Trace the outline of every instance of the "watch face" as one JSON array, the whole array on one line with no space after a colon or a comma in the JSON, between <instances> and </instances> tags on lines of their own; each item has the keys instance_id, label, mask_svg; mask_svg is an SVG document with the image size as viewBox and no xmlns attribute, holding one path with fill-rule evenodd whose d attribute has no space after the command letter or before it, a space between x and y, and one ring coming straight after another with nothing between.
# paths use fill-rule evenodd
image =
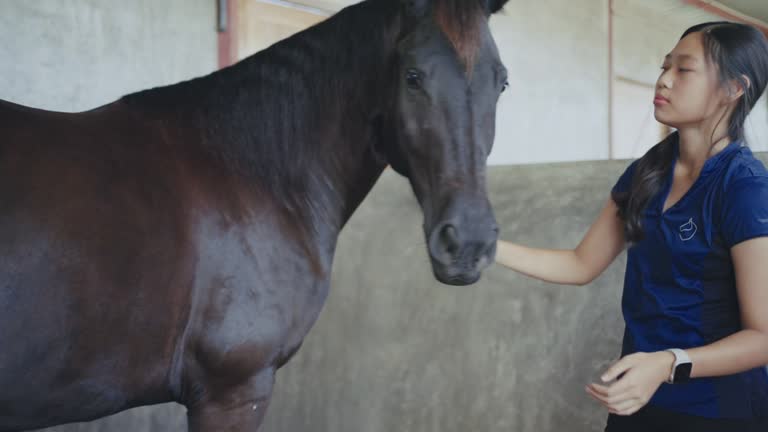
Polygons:
<instances>
[{"instance_id":1,"label":"watch face","mask_svg":"<svg viewBox=\"0 0 768 432\"><path fill-rule=\"evenodd\" d=\"M692 363L683 363L678 365L675 369L674 378L674 383L680 383L689 381L692 368Z\"/></svg>"}]
</instances>

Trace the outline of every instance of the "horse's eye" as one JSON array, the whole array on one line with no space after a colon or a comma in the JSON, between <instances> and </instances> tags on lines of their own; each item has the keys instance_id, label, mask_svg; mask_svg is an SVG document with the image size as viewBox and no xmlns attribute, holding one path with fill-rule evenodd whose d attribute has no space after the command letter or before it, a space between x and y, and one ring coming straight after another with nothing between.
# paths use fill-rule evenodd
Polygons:
<instances>
[{"instance_id":1,"label":"horse's eye","mask_svg":"<svg viewBox=\"0 0 768 432\"><path fill-rule=\"evenodd\" d=\"M507 81L505 81L502 88L501 92L504 93L509 87L509 82Z\"/></svg>"},{"instance_id":2,"label":"horse's eye","mask_svg":"<svg viewBox=\"0 0 768 432\"><path fill-rule=\"evenodd\" d=\"M413 69L409 69L406 74L406 81L409 88L414 89L420 89L422 82L422 73L417 70Z\"/></svg>"}]
</instances>

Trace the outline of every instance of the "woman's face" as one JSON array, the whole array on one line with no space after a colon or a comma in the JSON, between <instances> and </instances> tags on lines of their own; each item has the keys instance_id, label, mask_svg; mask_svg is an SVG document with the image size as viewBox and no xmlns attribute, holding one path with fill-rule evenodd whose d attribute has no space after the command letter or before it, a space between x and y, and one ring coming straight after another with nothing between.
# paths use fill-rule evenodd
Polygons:
<instances>
[{"instance_id":1,"label":"woman's face","mask_svg":"<svg viewBox=\"0 0 768 432\"><path fill-rule=\"evenodd\" d=\"M695 32L681 39L672 51L664 60L661 74L657 82L654 102L656 119L661 123L674 128L696 127L706 123L713 118L722 116L722 108L728 104L729 98L719 79L717 67L707 59L701 33ZM720 118L715 118L716 123Z\"/></svg>"}]
</instances>

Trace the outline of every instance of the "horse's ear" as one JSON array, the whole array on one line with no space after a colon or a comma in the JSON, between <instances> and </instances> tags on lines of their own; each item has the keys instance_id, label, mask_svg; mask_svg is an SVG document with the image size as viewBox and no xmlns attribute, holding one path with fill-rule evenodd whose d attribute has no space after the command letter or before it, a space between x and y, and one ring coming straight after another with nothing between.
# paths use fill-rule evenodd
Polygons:
<instances>
[{"instance_id":1,"label":"horse's ear","mask_svg":"<svg viewBox=\"0 0 768 432\"><path fill-rule=\"evenodd\" d=\"M492 15L493 14L499 12L506 4L509 0L487 0L488 2L488 9Z\"/></svg>"},{"instance_id":2,"label":"horse's ear","mask_svg":"<svg viewBox=\"0 0 768 432\"><path fill-rule=\"evenodd\" d=\"M421 18L427 13L430 0L400 0L403 9L406 16L414 18Z\"/></svg>"}]
</instances>

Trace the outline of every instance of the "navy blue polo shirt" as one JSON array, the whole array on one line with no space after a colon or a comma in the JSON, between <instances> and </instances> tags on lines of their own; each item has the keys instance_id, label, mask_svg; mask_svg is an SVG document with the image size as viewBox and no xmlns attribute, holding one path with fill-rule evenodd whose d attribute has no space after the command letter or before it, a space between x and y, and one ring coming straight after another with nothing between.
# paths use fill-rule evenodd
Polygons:
<instances>
[{"instance_id":1,"label":"navy blue polo shirt","mask_svg":"<svg viewBox=\"0 0 768 432\"><path fill-rule=\"evenodd\" d=\"M686 349L707 345L742 330L733 264L729 253L732 246L749 239L768 235L768 171L747 147L738 142L734 142L706 161L699 177L685 195L664 213L662 209L671 187L674 169L670 171L660 191L649 203L643 218L644 239L629 246L622 302L622 308L626 325L623 344L622 356L637 352L651 352L674 348ZM696 416L737 419L768 418L768 373L763 367L730 376L694 379L687 383L661 386L649 404L664 409ZM614 186L615 192L628 191L638 161L634 161ZM675 142L675 161L680 150Z\"/></svg>"}]
</instances>

